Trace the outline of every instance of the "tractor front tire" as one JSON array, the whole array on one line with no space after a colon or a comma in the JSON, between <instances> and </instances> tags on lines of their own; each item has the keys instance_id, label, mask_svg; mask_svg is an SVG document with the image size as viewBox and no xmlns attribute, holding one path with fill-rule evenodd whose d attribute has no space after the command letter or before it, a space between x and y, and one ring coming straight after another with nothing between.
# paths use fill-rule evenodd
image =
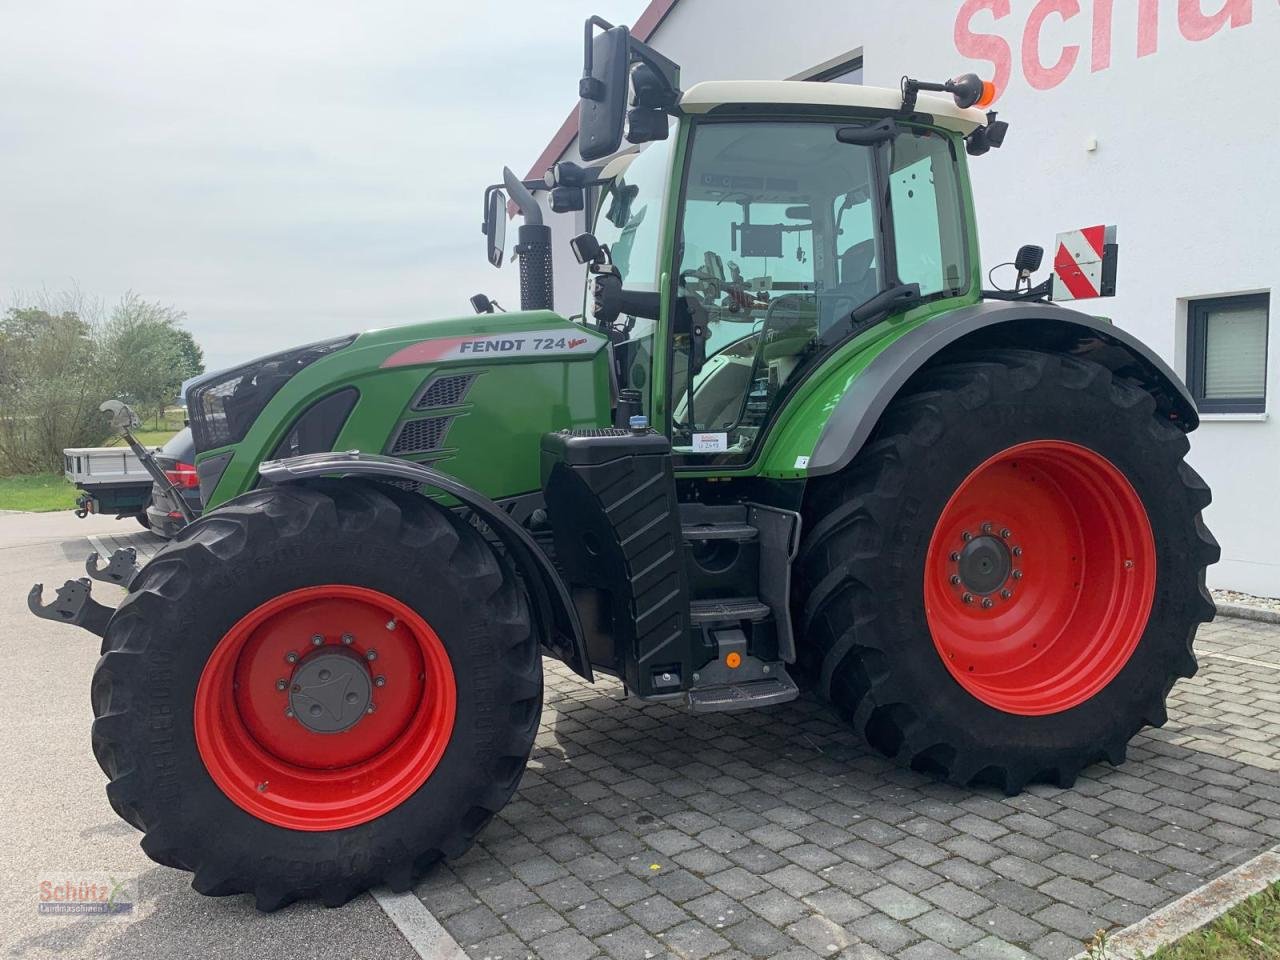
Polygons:
<instances>
[{"instance_id":1,"label":"tractor front tire","mask_svg":"<svg viewBox=\"0 0 1280 960\"><path fill-rule=\"evenodd\" d=\"M355 480L319 480L249 492L185 528L146 565L109 624L92 684L94 754L109 779L107 795L117 814L143 832L142 848L156 862L194 872L193 887L205 895L252 894L259 909L271 910L305 897L336 907L378 883L403 892L437 860L460 856L514 793L538 729L542 690L541 656L522 589L505 563L472 526L427 499L384 484Z\"/></svg>"},{"instance_id":2,"label":"tractor front tire","mask_svg":"<svg viewBox=\"0 0 1280 960\"><path fill-rule=\"evenodd\" d=\"M1159 414L1149 392L1087 359L1038 351L1002 350L935 365L914 376L884 414L867 444L844 473L812 483L805 506L807 532L799 560L795 615L803 630L800 668L808 684L837 707L873 748L909 767L961 784L992 784L1012 795L1038 779L1069 787L1083 768L1100 759L1121 763L1129 740L1144 726L1166 722L1165 700L1176 678L1194 675L1193 634L1215 611L1205 587L1205 569L1220 553L1199 515L1210 499L1206 485L1183 460L1190 446L1184 433Z\"/></svg>"}]
</instances>

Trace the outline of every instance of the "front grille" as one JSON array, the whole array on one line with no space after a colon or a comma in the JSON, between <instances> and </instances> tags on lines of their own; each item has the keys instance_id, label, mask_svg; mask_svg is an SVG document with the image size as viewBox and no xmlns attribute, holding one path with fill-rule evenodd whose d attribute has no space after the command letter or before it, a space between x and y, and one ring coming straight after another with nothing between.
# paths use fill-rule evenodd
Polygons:
<instances>
[{"instance_id":1,"label":"front grille","mask_svg":"<svg viewBox=\"0 0 1280 960\"><path fill-rule=\"evenodd\" d=\"M440 448L453 418L449 416L408 421L403 424L391 450L391 454L407 454L429 452Z\"/></svg>"},{"instance_id":2,"label":"front grille","mask_svg":"<svg viewBox=\"0 0 1280 960\"><path fill-rule=\"evenodd\" d=\"M438 375L432 377L413 406L413 410L423 410L440 407L448 407L460 405L464 400L477 375L473 374Z\"/></svg>"}]
</instances>

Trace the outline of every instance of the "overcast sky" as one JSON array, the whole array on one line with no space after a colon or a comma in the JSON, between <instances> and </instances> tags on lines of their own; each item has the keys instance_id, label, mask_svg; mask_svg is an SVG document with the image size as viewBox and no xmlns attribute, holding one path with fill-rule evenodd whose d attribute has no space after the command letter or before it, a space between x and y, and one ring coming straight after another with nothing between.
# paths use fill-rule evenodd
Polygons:
<instances>
[{"instance_id":1,"label":"overcast sky","mask_svg":"<svg viewBox=\"0 0 1280 960\"><path fill-rule=\"evenodd\" d=\"M630 24L645 7L645 0L544 0L540 2L280 2L79 2L0 0L0 302L19 292L75 286L112 302L129 289L185 310L211 370L298 343L357 330L468 312L467 296L482 289L514 303L515 272L487 267L480 230L482 189L508 164L523 175L573 105L581 66L582 22L591 13Z\"/></svg>"}]
</instances>

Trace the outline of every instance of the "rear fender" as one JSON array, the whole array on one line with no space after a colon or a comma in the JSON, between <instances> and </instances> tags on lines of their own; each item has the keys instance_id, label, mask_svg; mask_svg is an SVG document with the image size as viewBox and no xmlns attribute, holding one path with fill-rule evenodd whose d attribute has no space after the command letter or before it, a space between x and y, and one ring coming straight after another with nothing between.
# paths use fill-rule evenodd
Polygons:
<instances>
[{"instance_id":1,"label":"rear fender","mask_svg":"<svg viewBox=\"0 0 1280 960\"><path fill-rule=\"evenodd\" d=\"M863 446L886 408L912 375L933 360L961 350L1016 347L1051 350L1087 358L1141 384L1155 399L1159 413L1188 433L1200 423L1195 405L1187 387L1156 353L1132 335L1102 319L1053 305L1009 302L983 302L938 316L911 330L885 348L850 385L825 423L808 464L808 477L834 474L848 465Z\"/></svg>"},{"instance_id":2,"label":"rear fender","mask_svg":"<svg viewBox=\"0 0 1280 960\"><path fill-rule=\"evenodd\" d=\"M580 621L567 589L551 562L527 531L493 501L453 478L421 464L386 456L354 452L313 454L261 463L258 470L265 479L278 484L319 476L368 477L412 481L443 492L455 498L478 515L502 544L518 571L528 594L532 610L545 645L551 653L588 681L593 680Z\"/></svg>"}]
</instances>

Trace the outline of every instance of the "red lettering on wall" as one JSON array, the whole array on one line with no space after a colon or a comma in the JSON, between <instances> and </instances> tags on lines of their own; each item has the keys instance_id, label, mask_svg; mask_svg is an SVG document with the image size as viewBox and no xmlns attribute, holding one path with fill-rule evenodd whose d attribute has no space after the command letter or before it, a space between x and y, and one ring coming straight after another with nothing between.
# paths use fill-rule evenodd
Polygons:
<instances>
[{"instance_id":1,"label":"red lettering on wall","mask_svg":"<svg viewBox=\"0 0 1280 960\"><path fill-rule=\"evenodd\" d=\"M1192 41L1203 41L1218 33L1229 21L1232 28L1249 24L1252 19L1252 0L1227 0L1216 14L1205 15L1202 8L1202 0L1178 0L1178 17L1179 29L1185 38Z\"/></svg>"},{"instance_id":2,"label":"red lettering on wall","mask_svg":"<svg viewBox=\"0 0 1280 960\"><path fill-rule=\"evenodd\" d=\"M1156 53L1158 46L1158 0L1140 0L1139 11L1137 54L1139 58Z\"/></svg>"},{"instance_id":3,"label":"red lettering on wall","mask_svg":"<svg viewBox=\"0 0 1280 960\"><path fill-rule=\"evenodd\" d=\"M1091 72L1096 72L1109 68L1111 60L1111 41L1113 10L1113 0L1095 0L1093 15L1091 57Z\"/></svg>"},{"instance_id":4,"label":"red lettering on wall","mask_svg":"<svg viewBox=\"0 0 1280 960\"><path fill-rule=\"evenodd\" d=\"M1064 81L1076 64L1080 50L1078 45L1065 45L1058 59L1052 66L1045 66L1040 55L1040 35L1045 21L1056 12L1066 22L1080 13L1079 0L1039 0L1029 15L1023 34L1022 53L1023 70L1029 84L1035 89L1044 90L1052 89Z\"/></svg>"},{"instance_id":5,"label":"red lettering on wall","mask_svg":"<svg viewBox=\"0 0 1280 960\"><path fill-rule=\"evenodd\" d=\"M1010 15L1010 0L965 0L956 19L954 30L954 41L957 51L965 57L990 61L994 67L993 81L998 94L1006 90L1011 77L1013 57L1009 44L999 35L975 33L969 28L974 15L981 11L990 11L996 21Z\"/></svg>"}]
</instances>

